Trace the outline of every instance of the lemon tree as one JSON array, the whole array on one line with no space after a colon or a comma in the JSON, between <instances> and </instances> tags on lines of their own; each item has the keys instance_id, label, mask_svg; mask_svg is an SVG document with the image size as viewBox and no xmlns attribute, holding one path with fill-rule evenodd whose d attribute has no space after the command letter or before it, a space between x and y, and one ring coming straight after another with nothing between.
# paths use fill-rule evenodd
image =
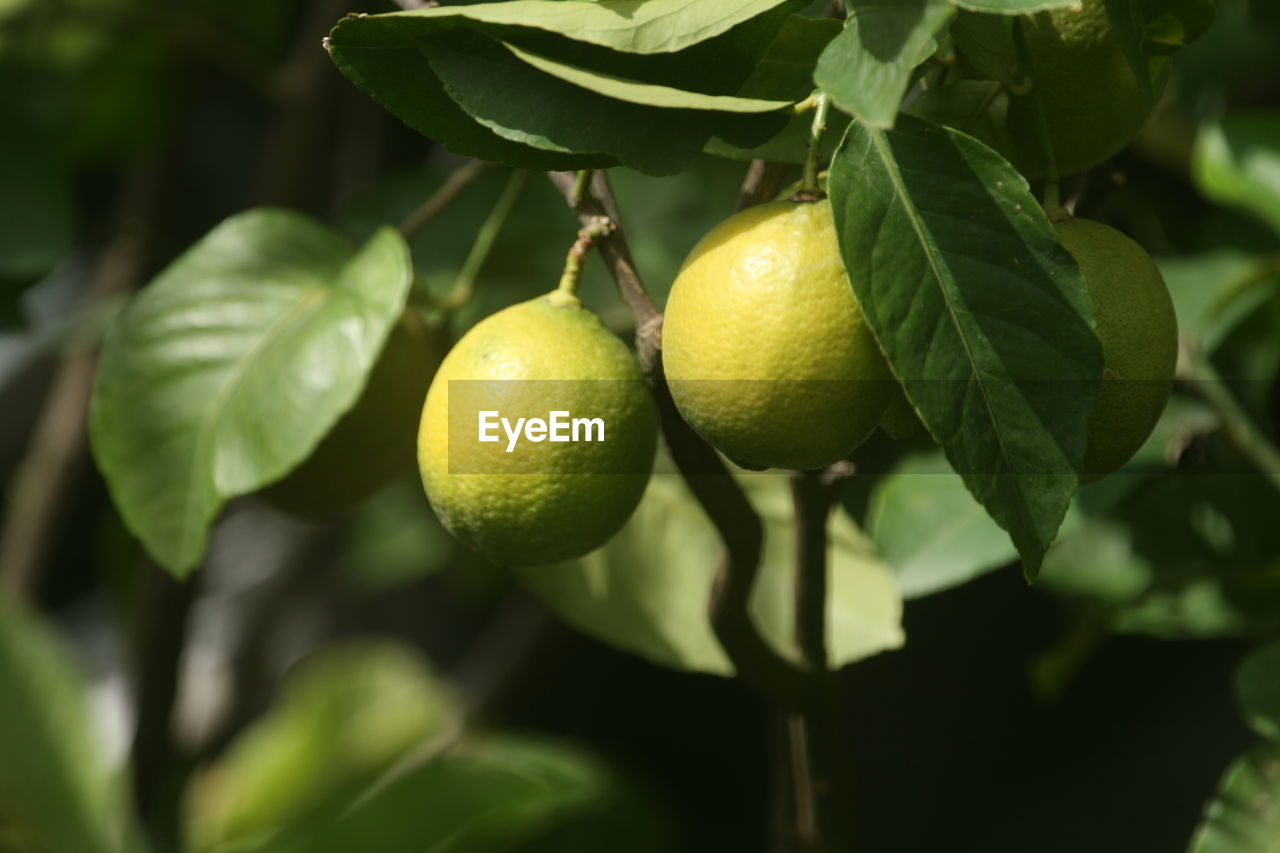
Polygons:
<instances>
[{"instance_id":1,"label":"lemon tree","mask_svg":"<svg viewBox=\"0 0 1280 853\"><path fill-rule=\"evenodd\" d=\"M891 690L843 691L845 665L878 679L945 634L948 653L1027 602L1038 626L1067 625L1057 644L1000 642L1043 698L1058 698L1107 633L1272 639L1280 627L1273 572L1280 559L1280 314L1273 92L1275 14L1239 3L1215 25L1216 0L514 0L336 9L327 4L185 4L155 26L136 0L116 0L87 17L67 4L0 3L0 101L21 129L0 172L0 318L33 327L0 349L1 451L20 446L0 532L0 590L48 606L94 655L96 689L85 690L20 607L0 627L0 677L16 702L0 725L0 848L55 851L220 850L673 850L643 788L673 801L667 776L632 790L587 752L500 731L512 685L531 672L567 730L582 721L566 683L603 698L618 690L581 655L544 656L539 627L549 618L661 668L742 680L780 719L772 832L735 830L698 799L688 847L745 850L764 836L806 853L854 848L847 807L897 785L850 785L846 703L872 695L901 721L966 697L905 703ZM1277 656L1268 646L1241 669L1244 714L1264 743L1234 765L1192 846L1202 853L1262 850L1280 831L1271 802ZM701 710L727 732L714 677L701 698L655 667L631 717L602 701L594 723L645 737L657 707L687 772ZM135 778L136 809L119 794L78 711L90 700L110 708L119 774ZM937 633L913 601L1003 571L963 593L964 619ZM355 630L403 634L456 675L456 690L406 647L361 640L335 656L324 650ZM906 678L942 692L936 658ZM905 846L871 819L872 848ZM269 712L269 687L316 648L292 676ZM40 411L9 418L11 400L39 398ZM987 837L921 844L1001 849ZM85 439L102 483L76 468ZM892 764L915 766L912 736ZM219 79L207 101L188 80Z\"/></svg>"}]
</instances>

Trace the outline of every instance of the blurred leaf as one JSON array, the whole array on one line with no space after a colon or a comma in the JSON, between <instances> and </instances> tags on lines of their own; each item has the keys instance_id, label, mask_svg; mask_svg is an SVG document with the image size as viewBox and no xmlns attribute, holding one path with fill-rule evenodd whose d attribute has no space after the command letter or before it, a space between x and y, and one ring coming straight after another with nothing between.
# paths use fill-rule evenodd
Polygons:
<instances>
[{"instance_id":1,"label":"blurred leaf","mask_svg":"<svg viewBox=\"0 0 1280 853\"><path fill-rule=\"evenodd\" d=\"M348 526L348 542L338 564L359 589L376 593L412 582L446 567L456 554L457 543L435 517L425 496L419 475L416 471L382 490L356 508Z\"/></svg>"},{"instance_id":2,"label":"blurred leaf","mask_svg":"<svg viewBox=\"0 0 1280 853\"><path fill-rule=\"evenodd\" d=\"M910 599L957 586L1015 560L1017 555L1007 534L985 513L940 453L928 453L909 457L876 483L868 512L867 530L881 558L892 568L905 598Z\"/></svg>"},{"instance_id":3,"label":"blurred leaf","mask_svg":"<svg viewBox=\"0 0 1280 853\"><path fill-rule=\"evenodd\" d=\"M344 811L319 820L299 821L271 842L257 849L264 853L349 853L360 849L384 853L501 853L505 851L560 853L595 853L604 849L621 853L656 853L672 849L660 818L593 756L554 741L503 734L472 741L436 759L398 775Z\"/></svg>"},{"instance_id":4,"label":"blurred leaf","mask_svg":"<svg viewBox=\"0 0 1280 853\"><path fill-rule=\"evenodd\" d=\"M855 122L832 163L828 180L843 260L862 309L907 396L967 486L995 520L1012 535L1028 575L1033 577L1071 502L1083 457L1088 416L1101 372L1101 354L1078 267L1056 240L1050 223L1022 177L995 152L964 134L903 115L896 130L882 131Z\"/></svg>"},{"instance_id":5,"label":"blurred leaf","mask_svg":"<svg viewBox=\"0 0 1280 853\"><path fill-rule=\"evenodd\" d=\"M985 12L1003 15L1016 15L1057 8L1079 7L1082 0L951 0L958 6L964 9L980 12Z\"/></svg>"},{"instance_id":6,"label":"blurred leaf","mask_svg":"<svg viewBox=\"0 0 1280 853\"><path fill-rule=\"evenodd\" d=\"M1263 742L1235 761L1221 779L1215 797L1206 805L1204 819L1190 843L1187 853L1274 853L1280 833L1280 746Z\"/></svg>"},{"instance_id":7,"label":"blurred leaf","mask_svg":"<svg viewBox=\"0 0 1280 853\"><path fill-rule=\"evenodd\" d=\"M824 50L817 63L814 79L836 105L872 127L892 128L901 100L906 92L912 71L936 49L939 35L955 10L946 0L920 0L913 2L898 0L849 0L846 27Z\"/></svg>"},{"instance_id":8,"label":"blurred leaf","mask_svg":"<svg viewBox=\"0 0 1280 853\"><path fill-rule=\"evenodd\" d=\"M655 475L641 504L624 529L607 546L574 563L518 570L521 578L567 623L604 641L666 666L727 675L733 671L708 622L706 607L722 547L717 534L681 481L670 475ZM902 645L900 596L889 572L873 555L869 544L846 514L833 513L829 528L829 564L828 637L834 667ZM750 609L762 633L782 654L793 655L793 534L789 489L784 475L745 475L740 480L766 524L765 552Z\"/></svg>"},{"instance_id":9,"label":"blurred leaf","mask_svg":"<svg viewBox=\"0 0 1280 853\"><path fill-rule=\"evenodd\" d=\"M120 316L107 338L92 401L90 429L94 453L124 520L158 562L181 576L197 563L204 548L207 528L225 501L275 481L305 459L338 418L356 401L391 327L402 312L412 273L404 241L391 229L382 230L357 252L338 236L301 215L258 208L224 221L160 274Z\"/></svg>"},{"instance_id":10,"label":"blurred leaf","mask_svg":"<svg viewBox=\"0 0 1280 853\"><path fill-rule=\"evenodd\" d=\"M1246 719L1260 735L1274 742L1280 741L1280 643L1272 643L1252 652L1241 665L1236 676L1236 691Z\"/></svg>"},{"instance_id":11,"label":"blurred leaf","mask_svg":"<svg viewBox=\"0 0 1280 853\"><path fill-rule=\"evenodd\" d=\"M1245 209L1280 231L1280 111L1231 114L1218 123L1203 126L1194 144L1192 171L1197 187L1211 200Z\"/></svg>"},{"instance_id":12,"label":"blurred leaf","mask_svg":"<svg viewBox=\"0 0 1280 853\"><path fill-rule=\"evenodd\" d=\"M1159 265L1174 302L1180 336L1193 342L1207 355L1214 353L1235 328L1270 299L1276 296L1280 279L1280 266L1275 259L1261 258L1236 249L1224 248L1193 255L1161 259Z\"/></svg>"},{"instance_id":13,"label":"blurred leaf","mask_svg":"<svg viewBox=\"0 0 1280 853\"><path fill-rule=\"evenodd\" d=\"M0 825L34 843L40 853L113 853L136 848L126 842L129 823L123 779L111 771L91 730L87 691L73 662L45 625L19 606L0 595L0 723Z\"/></svg>"},{"instance_id":14,"label":"blurred leaf","mask_svg":"<svg viewBox=\"0 0 1280 853\"><path fill-rule=\"evenodd\" d=\"M326 824L394 765L424 750L429 754L441 748L457 733L462 706L451 690L437 681L414 650L390 640L350 641L320 650L286 675L271 710L242 734L216 762L200 771L187 792L188 840L193 851L254 850L282 829L299 825Z\"/></svg>"},{"instance_id":15,"label":"blurred leaf","mask_svg":"<svg viewBox=\"0 0 1280 853\"><path fill-rule=\"evenodd\" d=\"M1216 14L1216 0L1140 0L1145 16L1145 37L1148 42L1175 48L1192 43L1205 33L1213 22Z\"/></svg>"},{"instance_id":16,"label":"blurred leaf","mask_svg":"<svg viewBox=\"0 0 1280 853\"><path fill-rule=\"evenodd\" d=\"M1149 588L1154 576L1154 570L1148 562L1134 553L1131 539L1124 527L1098 519L1064 536L1047 553L1038 584L1043 588L1068 597L1089 599L1104 604L1123 604L1134 600Z\"/></svg>"}]
</instances>

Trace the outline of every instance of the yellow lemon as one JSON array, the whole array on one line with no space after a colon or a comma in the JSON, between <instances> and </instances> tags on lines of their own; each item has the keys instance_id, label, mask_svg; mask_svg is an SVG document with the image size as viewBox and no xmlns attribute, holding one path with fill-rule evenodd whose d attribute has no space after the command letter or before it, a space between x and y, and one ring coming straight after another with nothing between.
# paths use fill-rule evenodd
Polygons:
<instances>
[{"instance_id":1,"label":"yellow lemon","mask_svg":"<svg viewBox=\"0 0 1280 853\"><path fill-rule=\"evenodd\" d=\"M1175 370L1178 332L1171 298L1156 264L1136 242L1109 226L1083 219L1072 219L1055 224L1058 240L1072 254L1080 268L1095 317L1097 334L1102 344L1104 371L1096 400L1089 418L1084 481L1091 482L1119 468L1134 454L1150 434L1168 401Z\"/></svg>"},{"instance_id":2,"label":"yellow lemon","mask_svg":"<svg viewBox=\"0 0 1280 853\"><path fill-rule=\"evenodd\" d=\"M845 457L873 431L886 407L893 384L877 344L856 301L839 255L831 206L827 200L810 203L781 200L746 209L719 224L697 244L677 275L667 303L663 331L663 359L673 398L682 415L699 434L728 457L748 466L817 469Z\"/></svg>"},{"instance_id":3,"label":"yellow lemon","mask_svg":"<svg viewBox=\"0 0 1280 853\"><path fill-rule=\"evenodd\" d=\"M1144 124L1158 96L1164 77L1145 86L1129 62L1107 9L1107 0L1083 0L1082 9L1060 8L1024 17L1021 21L1026 40L1030 76L1035 92L1010 98L1007 123L1016 150L1015 163L1030 176L1044 175L1046 165L1039 137L1040 133L1033 98L1037 96L1042 104L1058 171L1063 175L1083 171L1113 156L1129 143Z\"/></svg>"},{"instance_id":4,"label":"yellow lemon","mask_svg":"<svg viewBox=\"0 0 1280 853\"><path fill-rule=\"evenodd\" d=\"M378 490L413 464L418 414L443 352L435 332L427 327L415 311L409 308L391 330L379 358L371 370L360 398L297 469L259 494L272 505L301 517L320 520L342 512Z\"/></svg>"},{"instance_id":5,"label":"yellow lemon","mask_svg":"<svg viewBox=\"0 0 1280 853\"><path fill-rule=\"evenodd\" d=\"M443 524L462 541L495 562L512 566L548 563L581 556L607 542L633 512L647 483L656 449L657 417L647 385L630 350L573 297L554 293L501 310L470 329L446 357L427 395L419 431L419 462L426 493Z\"/></svg>"}]
</instances>

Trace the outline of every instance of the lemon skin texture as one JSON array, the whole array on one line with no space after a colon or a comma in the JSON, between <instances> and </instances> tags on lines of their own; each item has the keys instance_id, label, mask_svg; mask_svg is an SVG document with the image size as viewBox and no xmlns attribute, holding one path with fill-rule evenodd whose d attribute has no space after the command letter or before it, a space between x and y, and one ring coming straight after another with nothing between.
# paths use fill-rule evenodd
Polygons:
<instances>
[{"instance_id":1,"label":"lemon skin texture","mask_svg":"<svg viewBox=\"0 0 1280 853\"><path fill-rule=\"evenodd\" d=\"M1058 239L1079 264L1096 322L1096 331L1102 345L1104 369L1096 400L1089 418L1083 482L1093 482L1123 465L1147 439L1164 409L1171 390L1177 358L1178 331L1172 302L1161 274L1149 255L1136 243L1116 229L1089 220L1073 219L1055 224Z\"/></svg>"},{"instance_id":2,"label":"lemon skin texture","mask_svg":"<svg viewBox=\"0 0 1280 853\"><path fill-rule=\"evenodd\" d=\"M408 309L394 325L356 403L341 418L300 467L259 493L267 502L284 511L311 520L322 520L342 513L389 483L395 476L412 467L415 455L417 422L423 401L444 352L438 332L428 327L414 310Z\"/></svg>"},{"instance_id":3,"label":"lemon skin texture","mask_svg":"<svg viewBox=\"0 0 1280 853\"><path fill-rule=\"evenodd\" d=\"M1081 10L1065 8L1036 13L1022 19L1034 91L1029 94L1010 97L1007 126L1015 148L1015 164L1031 177L1044 176L1047 164L1041 147L1034 97L1038 96L1043 107L1058 172L1063 175L1084 171L1115 155L1134 138L1150 114L1167 74L1146 88L1131 67L1107 13L1105 0L1084 0Z\"/></svg>"},{"instance_id":4,"label":"lemon skin texture","mask_svg":"<svg viewBox=\"0 0 1280 853\"><path fill-rule=\"evenodd\" d=\"M807 203L781 200L746 209L720 223L696 245L678 273L667 302L663 332L663 359L672 394L680 413L701 436L729 458L754 468L818 469L848 456L876 427L886 407L893 385L886 363L856 301L840 258L829 200Z\"/></svg>"},{"instance_id":5,"label":"lemon skin texture","mask_svg":"<svg viewBox=\"0 0 1280 853\"><path fill-rule=\"evenodd\" d=\"M651 394L630 350L572 297L551 294L498 311L469 330L446 357L427 395L419 432L419 463L426 494L444 526L463 542L498 565L536 565L579 557L604 544L619 530L636 507L648 480L656 450L657 418ZM497 443L478 442L478 411L494 410L514 422L516 417L548 418L550 411L569 411L572 416L603 419L605 441L533 442L523 438L511 453L505 431Z\"/></svg>"}]
</instances>

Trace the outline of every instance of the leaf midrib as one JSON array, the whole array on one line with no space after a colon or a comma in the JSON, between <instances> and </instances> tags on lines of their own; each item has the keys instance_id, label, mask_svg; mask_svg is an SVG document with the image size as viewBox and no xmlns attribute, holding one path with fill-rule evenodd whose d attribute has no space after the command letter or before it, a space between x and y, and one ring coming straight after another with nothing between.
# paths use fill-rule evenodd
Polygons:
<instances>
[{"instance_id":1,"label":"leaf midrib","mask_svg":"<svg viewBox=\"0 0 1280 853\"><path fill-rule=\"evenodd\" d=\"M928 263L943 299L947 315L957 332L972 372L971 380L978 385L984 405L994 429L1002 460L1006 469L1012 472L1012 465L999 420L997 419L983 378L983 372L978 366L973 348L959 319L931 241L926 236L927 232L897 169L896 161L887 149L883 131L872 127L867 127L870 137L883 163L898 198L924 251ZM1015 484L1020 496L1025 498L1022 488L1015 478Z\"/></svg>"},{"instance_id":2,"label":"leaf midrib","mask_svg":"<svg viewBox=\"0 0 1280 853\"><path fill-rule=\"evenodd\" d=\"M207 467L204 463L215 428L221 421L227 401L249 368L258 362L283 336L278 332L326 304L330 296L329 288L315 286L303 292L298 300L266 328L261 338L240 360L233 364L230 374L220 389L210 410L211 414L200 426L192 456L182 523L180 529L178 552L185 565L188 560L187 553L197 532L204 529L205 519L196 517L199 513L193 513L196 486L200 481L198 471ZM214 480L214 489L218 490L215 471L209 471L210 478Z\"/></svg>"}]
</instances>

